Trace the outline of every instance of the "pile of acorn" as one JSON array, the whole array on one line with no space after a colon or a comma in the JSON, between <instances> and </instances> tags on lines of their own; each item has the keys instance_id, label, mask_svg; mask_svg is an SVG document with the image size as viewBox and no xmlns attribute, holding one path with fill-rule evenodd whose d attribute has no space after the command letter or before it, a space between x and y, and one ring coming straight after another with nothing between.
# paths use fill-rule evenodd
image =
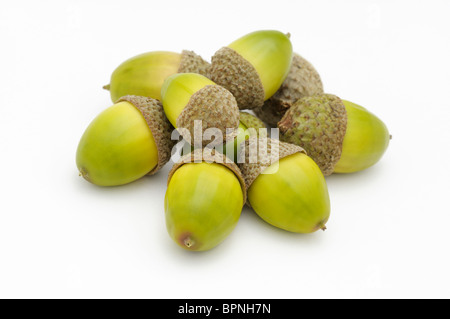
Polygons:
<instances>
[{"instance_id":1,"label":"pile of acorn","mask_svg":"<svg viewBox=\"0 0 450 319\"><path fill-rule=\"evenodd\" d=\"M122 63L112 74L110 84L104 87L110 92L114 105L103 111L87 128L78 146L76 161L81 176L91 183L102 186L116 186L126 184L157 172L176 154L178 140L186 144L169 174L165 200L166 227L172 239L182 247L189 250L208 250L222 242L236 226L244 204L248 205L264 220L276 227L298 233L311 233L320 229L324 230L330 215L330 200L324 176L334 173L350 173L365 169L378 162L389 145L390 135L383 122L361 106L324 92L320 76L311 64L293 51L290 36L277 31L267 30L248 34L215 52L210 64L191 51L179 53L157 51L136 56ZM242 112L248 108L252 113Z\"/></svg>"}]
</instances>

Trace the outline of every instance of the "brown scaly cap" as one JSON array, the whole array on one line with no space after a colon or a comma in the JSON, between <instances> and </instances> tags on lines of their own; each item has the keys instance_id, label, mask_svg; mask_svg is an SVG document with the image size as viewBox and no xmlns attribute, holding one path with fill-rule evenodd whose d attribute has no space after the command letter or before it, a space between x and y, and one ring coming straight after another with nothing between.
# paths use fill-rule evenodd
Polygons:
<instances>
[{"instance_id":1,"label":"brown scaly cap","mask_svg":"<svg viewBox=\"0 0 450 319\"><path fill-rule=\"evenodd\" d=\"M272 164L287 156L300 152L306 154L305 150L296 145L282 142L275 139L258 137L251 137L241 144L241 152L239 155L238 164L244 177L246 186L248 190L252 184L260 174Z\"/></svg>"},{"instance_id":2,"label":"brown scaly cap","mask_svg":"<svg viewBox=\"0 0 450 319\"><path fill-rule=\"evenodd\" d=\"M179 68L177 73L197 73L207 77L209 77L209 73L211 65L207 61L203 60L200 56L193 52L194 51L183 50L181 54L181 59Z\"/></svg>"},{"instance_id":3,"label":"brown scaly cap","mask_svg":"<svg viewBox=\"0 0 450 319\"><path fill-rule=\"evenodd\" d=\"M174 165L169 173L167 185L169 183L175 171L183 165L189 163L199 163L203 162L220 164L231 170L236 176L240 182L244 200L245 204L247 195L245 183L243 176L238 166L231 160L223 154L212 149L208 149L197 149L190 153L181 157Z\"/></svg>"},{"instance_id":4,"label":"brown scaly cap","mask_svg":"<svg viewBox=\"0 0 450 319\"><path fill-rule=\"evenodd\" d=\"M184 128L188 129L192 139L195 135L194 126L194 120L202 120L202 125L203 133L206 129L211 128L219 129L223 135L223 140L217 142L217 144L221 144L226 141L233 138L237 135L237 129L239 125L239 110L234 96L226 89L218 85L207 85L192 95L188 103L178 117L176 121L177 128ZM212 141L207 140L203 140L203 147ZM233 132L227 135L227 129Z\"/></svg>"},{"instance_id":5,"label":"brown scaly cap","mask_svg":"<svg viewBox=\"0 0 450 319\"><path fill-rule=\"evenodd\" d=\"M240 114L240 122L244 125L249 129L255 129L256 131L257 136L263 137L267 137L267 128L265 124L260 119L253 115L249 113L241 111ZM264 130L259 131L262 127Z\"/></svg>"},{"instance_id":6,"label":"brown scaly cap","mask_svg":"<svg viewBox=\"0 0 450 319\"><path fill-rule=\"evenodd\" d=\"M128 95L120 98L116 103L126 101L134 105L143 115L151 131L157 147L158 153L158 165L147 175L153 175L163 167L170 159L171 155L171 151L176 142L171 140L171 134L174 128L173 127L168 120L165 115L161 102L155 99L139 96Z\"/></svg>"},{"instance_id":7,"label":"brown scaly cap","mask_svg":"<svg viewBox=\"0 0 450 319\"><path fill-rule=\"evenodd\" d=\"M212 61L210 73L210 77L212 81L228 89L235 97L240 109L251 109L262 106L264 102L265 93L263 85L257 72L254 66L233 49L226 47L224 47L215 53L211 60Z\"/></svg>"},{"instance_id":8,"label":"brown scaly cap","mask_svg":"<svg viewBox=\"0 0 450 319\"><path fill-rule=\"evenodd\" d=\"M323 85L320 76L312 64L296 53L294 53L291 68L286 79L278 91L259 108L253 110L258 117L269 125L269 126L276 127L286 111L299 99L305 97L323 93Z\"/></svg>"},{"instance_id":9,"label":"brown scaly cap","mask_svg":"<svg viewBox=\"0 0 450 319\"><path fill-rule=\"evenodd\" d=\"M310 97L306 97L299 100L288 110L278 124L281 140L301 146L307 151L309 156L318 164L324 176L327 176L333 173L334 167L340 158L342 150L342 145L347 126L347 116L344 104L337 96L329 94L321 94Z\"/></svg>"}]
</instances>

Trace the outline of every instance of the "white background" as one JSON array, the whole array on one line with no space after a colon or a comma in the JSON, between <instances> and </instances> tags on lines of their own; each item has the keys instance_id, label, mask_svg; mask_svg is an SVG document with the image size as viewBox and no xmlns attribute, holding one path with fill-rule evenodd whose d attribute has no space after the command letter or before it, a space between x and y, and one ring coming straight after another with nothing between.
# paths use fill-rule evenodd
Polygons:
<instances>
[{"instance_id":1,"label":"white background","mask_svg":"<svg viewBox=\"0 0 450 319\"><path fill-rule=\"evenodd\" d=\"M450 90L450 1L233 1L131 1L5 1L0 4L0 259L0 297L61 298L415 298L450 297L449 253L450 233L449 184ZM102 90L115 67L128 58L146 51L191 49L209 60L216 50L245 34L260 29L275 29L290 33L295 51L313 63L321 75L326 91L363 105L381 118L390 129L393 139L385 156L375 167L353 175L333 175L327 178L332 204L332 214L327 231L308 235L291 234L268 225L246 207L236 228L223 244L207 253L193 253L182 250L170 239L165 227L163 200L170 163L159 174L122 187L99 188L80 179L75 164L75 154L78 142L85 128L98 113L112 104L108 92Z\"/></svg>"}]
</instances>

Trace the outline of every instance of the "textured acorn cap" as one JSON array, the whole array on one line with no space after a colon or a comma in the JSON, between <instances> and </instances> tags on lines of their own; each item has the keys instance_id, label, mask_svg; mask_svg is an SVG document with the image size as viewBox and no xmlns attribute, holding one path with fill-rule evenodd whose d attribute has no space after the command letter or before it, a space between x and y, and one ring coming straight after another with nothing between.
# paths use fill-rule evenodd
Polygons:
<instances>
[{"instance_id":1,"label":"textured acorn cap","mask_svg":"<svg viewBox=\"0 0 450 319\"><path fill-rule=\"evenodd\" d=\"M287 77L280 88L271 98L264 102L263 106L253 110L258 117L272 127L276 127L284 114L298 99L305 97L323 93L323 85L319 74L310 62L309 62L298 54L294 53L291 67Z\"/></svg>"},{"instance_id":2,"label":"textured acorn cap","mask_svg":"<svg viewBox=\"0 0 450 319\"><path fill-rule=\"evenodd\" d=\"M265 123L255 116L249 113L241 111L240 114L240 122L249 129L255 129L256 131L257 136L263 137L267 137L267 128L265 124ZM259 129L265 129L263 130L259 131L261 130ZM252 133L254 132L249 132Z\"/></svg>"},{"instance_id":3,"label":"textured acorn cap","mask_svg":"<svg viewBox=\"0 0 450 319\"><path fill-rule=\"evenodd\" d=\"M290 107L278 124L280 131L280 140L298 145L304 148L308 154L317 164L325 177L333 173L334 167L341 157L342 149L342 145L346 131L347 123L347 116L345 107L341 99L334 95L328 94L321 94L310 97L305 97L299 100Z\"/></svg>"},{"instance_id":4,"label":"textured acorn cap","mask_svg":"<svg viewBox=\"0 0 450 319\"><path fill-rule=\"evenodd\" d=\"M153 175L163 167L170 159L171 155L171 151L176 142L171 140L171 134L174 128L173 127L168 120L165 115L161 102L155 99L138 96L128 95L120 98L116 103L125 101L132 104L142 113L151 132L158 150L158 165L147 175Z\"/></svg>"},{"instance_id":5,"label":"textured acorn cap","mask_svg":"<svg viewBox=\"0 0 450 319\"><path fill-rule=\"evenodd\" d=\"M241 171L237 165L225 155L212 149L197 149L192 152L181 157L174 165L169 173L167 185L168 185L175 171L183 165L189 163L199 163L203 162L220 164L231 170L239 180L243 194L244 204L247 200L247 194L245 181Z\"/></svg>"},{"instance_id":6,"label":"textured acorn cap","mask_svg":"<svg viewBox=\"0 0 450 319\"><path fill-rule=\"evenodd\" d=\"M193 52L194 51L183 50L181 54L181 59L179 68L177 73L197 73L209 77L209 73L211 65L207 61L203 60L200 56Z\"/></svg>"},{"instance_id":7,"label":"textured acorn cap","mask_svg":"<svg viewBox=\"0 0 450 319\"><path fill-rule=\"evenodd\" d=\"M279 141L275 139L259 137L251 137L241 144L241 151L239 155L238 164L244 178L247 191L252 184L261 173L270 166L283 158L296 153L306 153L304 149L296 145L291 144Z\"/></svg>"},{"instance_id":8,"label":"textured acorn cap","mask_svg":"<svg viewBox=\"0 0 450 319\"><path fill-rule=\"evenodd\" d=\"M210 76L211 80L229 90L235 97L240 109L250 109L260 107L264 104L265 91L263 85L257 72L253 65L245 59L238 53L234 50L228 47L223 47L215 53L211 60Z\"/></svg>"},{"instance_id":9,"label":"textured acorn cap","mask_svg":"<svg viewBox=\"0 0 450 319\"><path fill-rule=\"evenodd\" d=\"M223 135L223 140L216 143L220 144L236 137L239 124L239 110L234 96L226 89L218 85L207 85L193 94L188 103L178 117L176 121L177 128L184 128L188 129L192 139L195 135L194 124L194 120L201 120L203 132L209 128L219 129ZM205 146L212 141L207 140L203 140L201 145Z\"/></svg>"}]
</instances>

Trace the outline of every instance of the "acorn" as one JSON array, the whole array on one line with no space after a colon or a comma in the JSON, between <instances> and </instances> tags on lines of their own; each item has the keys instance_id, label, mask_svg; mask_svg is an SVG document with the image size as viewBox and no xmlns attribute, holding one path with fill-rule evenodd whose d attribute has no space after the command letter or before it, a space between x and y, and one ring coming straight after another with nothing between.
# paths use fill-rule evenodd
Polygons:
<instances>
[{"instance_id":1,"label":"acorn","mask_svg":"<svg viewBox=\"0 0 450 319\"><path fill-rule=\"evenodd\" d=\"M173 167L169 174L167 191L165 197L165 214L167 230L171 238L182 248L193 251L202 251L214 248L226 239L231 233L237 224L244 204L246 200L245 184L239 168L224 155L209 149L198 149L182 157Z\"/></svg>"},{"instance_id":2,"label":"acorn","mask_svg":"<svg viewBox=\"0 0 450 319\"><path fill-rule=\"evenodd\" d=\"M181 54L173 52L161 51L148 52L131 58L118 66L112 73L109 85L103 87L110 91L112 101L115 102L121 97L127 95L132 95L143 96L161 100L160 94L162 85L165 79L169 76L176 73L188 73L190 72L208 75L210 64L192 51L183 50Z\"/></svg>"},{"instance_id":3,"label":"acorn","mask_svg":"<svg viewBox=\"0 0 450 319\"><path fill-rule=\"evenodd\" d=\"M288 73L290 68L292 57L292 45L288 35L278 31L271 30L255 31L238 39L226 47L222 48L215 53L211 60L210 78L216 83L226 88L235 96L240 109L251 109L262 106L265 100L269 99L280 88Z\"/></svg>"},{"instance_id":4,"label":"acorn","mask_svg":"<svg viewBox=\"0 0 450 319\"><path fill-rule=\"evenodd\" d=\"M91 183L102 186L114 186L126 184L145 176L154 174L164 166L170 158L172 148L175 142L170 139L173 128L165 116L162 105L159 101L150 98L135 96L124 96L118 100L116 104L106 109L93 120L84 133L79 143L76 156L76 163L81 176Z\"/></svg>"},{"instance_id":5,"label":"acorn","mask_svg":"<svg viewBox=\"0 0 450 319\"><path fill-rule=\"evenodd\" d=\"M294 53L290 70L285 80L277 92L260 107L253 110L257 116L271 127L276 127L278 122L279 122L287 110L299 99L304 97L324 93L323 85L319 74L310 62L309 62L298 54Z\"/></svg>"},{"instance_id":6,"label":"acorn","mask_svg":"<svg viewBox=\"0 0 450 319\"><path fill-rule=\"evenodd\" d=\"M330 214L330 203L327 185L324 177L316 163L309 157L301 147L269 138L250 137L243 144L238 163L245 180L248 198L247 202L262 219L274 226L294 233L311 233L320 229L325 230Z\"/></svg>"},{"instance_id":7,"label":"acorn","mask_svg":"<svg viewBox=\"0 0 450 319\"><path fill-rule=\"evenodd\" d=\"M175 74L167 78L162 87L161 92L162 101L165 113L168 119L175 128L179 129L181 135L193 146L196 141L198 145L205 146L209 144L220 145L236 136L239 123L239 109L233 95L226 89L210 80L206 77L195 73L185 73L183 74Z\"/></svg>"},{"instance_id":8,"label":"acorn","mask_svg":"<svg viewBox=\"0 0 450 319\"><path fill-rule=\"evenodd\" d=\"M267 127L262 121L252 114L240 110L239 126L237 136L232 140L227 142L223 147L223 153L228 157L236 162L237 162L237 157L239 153L240 149L240 145L247 139L251 136L267 137Z\"/></svg>"},{"instance_id":9,"label":"acorn","mask_svg":"<svg viewBox=\"0 0 450 319\"><path fill-rule=\"evenodd\" d=\"M319 166L325 176L335 173L349 173L363 170L373 165L379 161L387 149L391 137L385 124L377 117L361 106L341 99L333 94L321 94L310 97L305 97L297 101L285 114L278 124L280 131L280 140L302 146Z\"/></svg>"}]
</instances>

